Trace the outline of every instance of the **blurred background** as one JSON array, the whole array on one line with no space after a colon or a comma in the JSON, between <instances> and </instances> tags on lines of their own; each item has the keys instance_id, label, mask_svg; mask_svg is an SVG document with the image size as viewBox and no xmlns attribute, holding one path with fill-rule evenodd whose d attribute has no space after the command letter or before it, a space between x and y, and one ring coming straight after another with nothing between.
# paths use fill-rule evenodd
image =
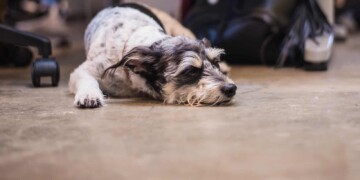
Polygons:
<instances>
[{"instance_id":1,"label":"blurred background","mask_svg":"<svg viewBox=\"0 0 360 180\"><path fill-rule=\"evenodd\" d=\"M74 26L81 24L86 25L97 12L106 7L123 2L135 2L144 3L158 8L168 13L193 31L198 38L207 38L217 47L225 48L227 52L224 58L230 63L241 64L263 64L278 67L287 66L302 67L308 64L322 66L308 66L314 70L326 70L332 47L327 47L327 52L318 53L312 50L323 44L333 44L333 39L337 42L345 42L349 34L357 32L360 20L360 0L308 0L304 1L292 0L243 0L239 1L229 0L176 0L171 2L164 0L140 0L136 1L126 0L31 0L15 0L9 1L1 0L1 6L2 22L17 29L36 33L50 38L54 48L68 48L74 43L69 36L74 30ZM30 53L23 53L23 57L8 57L6 52L27 51L26 49L19 49L2 45L0 56L7 60L1 60L0 64L6 65L25 66L30 63ZM317 2L322 12L317 14L319 7L312 7L311 2ZM11 60L20 58L25 61L17 60ZM296 36L290 37L290 34L296 34ZM325 14L327 18L321 18ZM306 22L311 26L305 26ZM311 14L302 16L300 14ZM309 3L309 8L305 5ZM306 30L311 32L306 34ZM316 41L314 37L319 37Z\"/></svg>"},{"instance_id":2,"label":"blurred background","mask_svg":"<svg viewBox=\"0 0 360 180\"><path fill-rule=\"evenodd\" d=\"M227 55L222 58L231 63L231 77L239 88L231 106L209 107L195 107L168 105L147 99L128 99L106 98L106 106L96 109L86 110L73 107L74 97L68 90L69 74L86 59L83 40L84 31L89 21L102 9L119 2L106 0L0 0L0 180L25 179L29 180L70 179L212 179L331 180L360 180L360 65L359 0L181 0L144 0L131 2L142 2L166 11L192 30L198 38L206 37L216 46L226 48ZM46 88L33 88L39 85L36 70L47 75L44 69L50 67L54 76L49 86L48 77L44 77L40 83ZM29 48L28 43L37 46Z\"/></svg>"}]
</instances>

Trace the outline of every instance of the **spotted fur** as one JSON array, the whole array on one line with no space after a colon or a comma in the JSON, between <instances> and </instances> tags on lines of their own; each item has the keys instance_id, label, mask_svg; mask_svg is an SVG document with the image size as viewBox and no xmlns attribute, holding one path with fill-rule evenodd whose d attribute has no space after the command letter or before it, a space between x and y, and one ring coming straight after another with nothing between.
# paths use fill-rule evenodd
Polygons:
<instances>
[{"instance_id":1,"label":"spotted fur","mask_svg":"<svg viewBox=\"0 0 360 180\"><path fill-rule=\"evenodd\" d=\"M175 34L165 34L164 30L150 17L135 9L120 7L104 9L91 21L86 30L85 37L86 60L70 75L69 90L75 94L75 106L87 108L98 107L104 104L103 95L122 97L133 97L146 96L163 101L170 104L188 104L192 105L217 104L229 102L235 93L236 87L233 83L220 68L219 61L220 55L225 52L221 49L211 48L207 42L194 39L188 30ZM170 17L161 18L167 30L168 25L165 21ZM232 92L224 91L224 87L229 87L230 83ZM176 22L180 28L186 29Z\"/></svg>"}]
</instances>

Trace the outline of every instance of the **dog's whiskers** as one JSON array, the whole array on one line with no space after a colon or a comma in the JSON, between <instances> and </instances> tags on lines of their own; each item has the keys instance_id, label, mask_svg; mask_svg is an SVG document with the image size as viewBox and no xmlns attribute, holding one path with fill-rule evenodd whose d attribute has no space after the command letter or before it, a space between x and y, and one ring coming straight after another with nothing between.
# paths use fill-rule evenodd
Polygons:
<instances>
[{"instance_id":1,"label":"dog's whiskers","mask_svg":"<svg viewBox=\"0 0 360 180\"><path fill-rule=\"evenodd\" d=\"M223 99L219 96L217 99L211 106L215 106L216 105L220 102L222 102L219 100Z\"/></svg>"}]
</instances>

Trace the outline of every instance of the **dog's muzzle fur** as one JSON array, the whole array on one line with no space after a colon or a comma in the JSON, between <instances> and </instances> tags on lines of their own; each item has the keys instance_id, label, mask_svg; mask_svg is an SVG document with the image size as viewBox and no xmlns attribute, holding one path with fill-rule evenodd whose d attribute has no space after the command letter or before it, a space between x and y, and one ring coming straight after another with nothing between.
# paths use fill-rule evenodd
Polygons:
<instances>
[{"instance_id":1,"label":"dog's muzzle fur","mask_svg":"<svg viewBox=\"0 0 360 180\"><path fill-rule=\"evenodd\" d=\"M85 34L85 42L87 53L87 60L70 75L70 91L75 94L75 106L90 108L103 105L103 94L120 97L133 97L146 96L163 101L170 104L187 104L196 106L203 105L212 105L230 103L236 92L236 86L221 68L220 57L224 50L210 47L209 42L205 40L196 40L190 37L182 36L172 36L180 33L165 34L161 27L151 18L135 9L121 7L105 9L96 16L89 25ZM171 24L184 28L179 23ZM187 32L185 28L183 32L185 36Z\"/></svg>"}]
</instances>

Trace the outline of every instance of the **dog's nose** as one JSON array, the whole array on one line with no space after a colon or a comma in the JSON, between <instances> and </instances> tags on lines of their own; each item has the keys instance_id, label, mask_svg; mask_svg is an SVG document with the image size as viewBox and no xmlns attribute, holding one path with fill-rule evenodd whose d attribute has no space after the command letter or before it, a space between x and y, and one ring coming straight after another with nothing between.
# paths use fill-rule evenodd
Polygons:
<instances>
[{"instance_id":1,"label":"dog's nose","mask_svg":"<svg viewBox=\"0 0 360 180\"><path fill-rule=\"evenodd\" d=\"M237 88L235 84L227 83L229 84L225 84L221 89L222 93L228 97L233 97L236 93Z\"/></svg>"}]
</instances>

